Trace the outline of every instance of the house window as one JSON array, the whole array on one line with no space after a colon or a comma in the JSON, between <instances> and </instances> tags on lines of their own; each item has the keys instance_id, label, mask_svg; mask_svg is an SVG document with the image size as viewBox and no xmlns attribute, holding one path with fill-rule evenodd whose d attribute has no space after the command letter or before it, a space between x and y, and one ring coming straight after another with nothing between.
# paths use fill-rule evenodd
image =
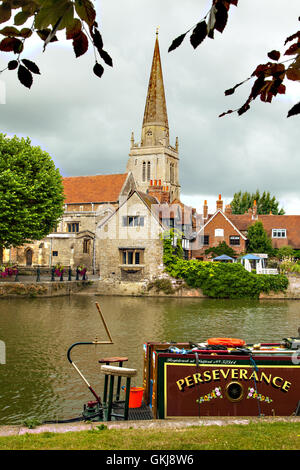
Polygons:
<instances>
[{"instance_id":1,"label":"house window","mask_svg":"<svg viewBox=\"0 0 300 470\"><path fill-rule=\"evenodd\" d=\"M272 229L272 238L286 238L286 229Z\"/></svg>"},{"instance_id":2,"label":"house window","mask_svg":"<svg viewBox=\"0 0 300 470\"><path fill-rule=\"evenodd\" d=\"M144 216L123 216L123 226L126 227L133 227L144 226Z\"/></svg>"},{"instance_id":3,"label":"house window","mask_svg":"<svg viewBox=\"0 0 300 470\"><path fill-rule=\"evenodd\" d=\"M224 229L215 229L215 237L223 237L224 235Z\"/></svg>"},{"instance_id":4,"label":"house window","mask_svg":"<svg viewBox=\"0 0 300 470\"><path fill-rule=\"evenodd\" d=\"M202 237L202 241L203 245L208 246L209 244L209 235L205 235Z\"/></svg>"},{"instance_id":5,"label":"house window","mask_svg":"<svg viewBox=\"0 0 300 470\"><path fill-rule=\"evenodd\" d=\"M235 246L239 246L240 244L240 237L238 236L231 236L230 235L229 240L230 245Z\"/></svg>"},{"instance_id":6,"label":"house window","mask_svg":"<svg viewBox=\"0 0 300 470\"><path fill-rule=\"evenodd\" d=\"M122 249L120 250L121 256L121 264L126 265L140 265L142 261L143 250L133 249Z\"/></svg>"},{"instance_id":7,"label":"house window","mask_svg":"<svg viewBox=\"0 0 300 470\"><path fill-rule=\"evenodd\" d=\"M77 223L68 223L68 232L70 233L79 232L79 223L75 222Z\"/></svg>"}]
</instances>

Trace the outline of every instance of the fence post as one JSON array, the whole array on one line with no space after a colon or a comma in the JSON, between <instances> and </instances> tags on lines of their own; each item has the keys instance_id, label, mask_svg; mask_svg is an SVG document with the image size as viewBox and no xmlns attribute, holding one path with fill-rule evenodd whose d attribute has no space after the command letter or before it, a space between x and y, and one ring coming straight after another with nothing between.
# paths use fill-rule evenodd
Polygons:
<instances>
[{"instance_id":1,"label":"fence post","mask_svg":"<svg viewBox=\"0 0 300 470\"><path fill-rule=\"evenodd\" d=\"M40 282L40 267L37 268L37 273L36 282Z\"/></svg>"},{"instance_id":2,"label":"fence post","mask_svg":"<svg viewBox=\"0 0 300 470\"><path fill-rule=\"evenodd\" d=\"M68 281L71 281L72 279L72 272L71 267L69 267L68 276Z\"/></svg>"},{"instance_id":3,"label":"fence post","mask_svg":"<svg viewBox=\"0 0 300 470\"><path fill-rule=\"evenodd\" d=\"M55 269L56 268L52 267L51 272L51 281L55 281L54 275L55 273Z\"/></svg>"}]
</instances>

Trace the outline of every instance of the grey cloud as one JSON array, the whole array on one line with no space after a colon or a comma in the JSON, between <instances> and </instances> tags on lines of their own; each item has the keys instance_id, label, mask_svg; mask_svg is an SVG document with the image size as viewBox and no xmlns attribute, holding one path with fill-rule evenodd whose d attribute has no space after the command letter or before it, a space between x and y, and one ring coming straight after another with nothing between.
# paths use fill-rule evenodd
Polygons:
<instances>
[{"instance_id":1,"label":"grey cloud","mask_svg":"<svg viewBox=\"0 0 300 470\"><path fill-rule=\"evenodd\" d=\"M282 198L300 199L299 188L299 117L286 119L287 110L293 105L290 99L279 97L272 105L254 102L250 111L241 117L234 115L218 118L221 112L239 107L245 100L252 84L246 84L229 97L224 97L224 91L249 76L257 64L268 60L266 54L273 48L282 48L285 38L298 29L298 0L290 0L283 13L282 3L272 0L241 2L237 8L231 7L228 25L223 34L216 34L214 41L206 40L195 52L190 45L188 35L181 47L169 54L167 50L173 39L196 23L207 12L209 1L185 0L184 4L178 0L127 0L116 0L112 2L98 2L101 29L105 47L114 59L114 69L107 67L101 81L91 73L94 61L92 49L83 57L75 59L71 48L50 44L44 55L34 48L32 57L40 66L43 75L37 77L30 91L19 85L12 71L3 76L7 90L7 104L0 107L0 130L9 134L28 135L36 143L49 152L64 175L72 175L122 172L126 170L131 131L135 132L135 139L139 141L153 51L156 27L161 26L159 35L170 128L171 142L178 136L180 148L180 177L183 194L190 196L205 195L213 197L220 193L229 198L238 190L268 190Z\"/></svg>"}]
</instances>

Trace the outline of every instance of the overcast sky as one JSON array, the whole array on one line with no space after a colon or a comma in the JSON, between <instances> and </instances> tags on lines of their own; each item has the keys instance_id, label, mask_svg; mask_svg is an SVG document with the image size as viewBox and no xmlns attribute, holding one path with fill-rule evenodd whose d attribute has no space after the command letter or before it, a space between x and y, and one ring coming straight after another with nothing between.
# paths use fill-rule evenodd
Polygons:
<instances>
[{"instance_id":1,"label":"overcast sky","mask_svg":"<svg viewBox=\"0 0 300 470\"><path fill-rule=\"evenodd\" d=\"M10 135L29 136L34 144L49 152L63 176L84 175L125 172L130 145L131 131L135 132L135 140L139 142L155 38L155 30L159 25L159 38L168 111L171 145L179 138L181 192L183 201L201 211L204 199L208 200L211 212L215 209L215 202L219 193L227 205L236 191L269 191L279 199L287 214L300 214L300 162L299 139L300 117L286 118L288 110L299 101L300 83L288 83L287 94L275 98L272 105L254 101L251 109L241 117L235 114L217 118L221 112L241 106L249 95L251 81L238 89L234 95L225 97L223 91L250 76L257 65L268 61L267 53L273 49L284 51L284 40L299 29L299 0L240 0L238 8L231 6L228 24L223 34L215 33L215 40L207 39L195 51L190 44L188 35L180 48L168 54L168 49L173 39L188 30L206 14L211 3L207 0L98 0L97 5L98 19L104 42L104 47L113 58L114 68L105 66L105 73L100 80L93 73L94 57L91 45L87 54L76 59L72 50L71 42L51 43L42 54L42 41L32 41L25 57L35 61L39 65L42 75L34 77L34 83L30 91L18 83L15 71L5 72L0 76L6 87L6 103L0 106L0 131ZM1 52L0 67L6 63L3 59L11 56Z\"/></svg>"}]
</instances>

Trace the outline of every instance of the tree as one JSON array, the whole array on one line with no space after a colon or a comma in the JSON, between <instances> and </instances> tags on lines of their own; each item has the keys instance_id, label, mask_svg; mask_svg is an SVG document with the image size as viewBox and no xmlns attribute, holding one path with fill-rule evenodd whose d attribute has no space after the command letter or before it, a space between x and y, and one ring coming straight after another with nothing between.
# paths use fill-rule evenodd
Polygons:
<instances>
[{"instance_id":1,"label":"tree","mask_svg":"<svg viewBox=\"0 0 300 470\"><path fill-rule=\"evenodd\" d=\"M272 243L265 230L261 221L257 221L248 227L247 237L248 241L247 252L256 253L264 253L272 255L273 253Z\"/></svg>"},{"instance_id":2,"label":"tree","mask_svg":"<svg viewBox=\"0 0 300 470\"><path fill-rule=\"evenodd\" d=\"M241 115L248 111L252 102L259 96L261 101L271 103L272 99L278 94L284 94L287 88L283 83L284 79L295 81L300 81L300 30L285 39L284 46L291 42L283 54L289 58L279 63L281 55L280 51L274 50L268 52L267 57L272 60L264 64L259 64L249 77L237 84L233 87L225 91L226 96L231 95L235 92L236 88L253 79L254 82L249 95L246 101L242 106L235 110L229 110L219 115L219 117L236 112ZM169 48L169 52L180 46L187 35L192 31L190 38L191 45L196 49L206 38L213 39L216 31L223 33L227 23L229 10L232 5L238 6L238 0L211 0L211 7L204 17L187 31L179 36L174 40ZM300 113L300 101L290 109L287 115L289 117Z\"/></svg>"},{"instance_id":3,"label":"tree","mask_svg":"<svg viewBox=\"0 0 300 470\"><path fill-rule=\"evenodd\" d=\"M231 257L235 257L236 255L235 251L230 247L227 245L225 241L221 242L220 242L218 246L209 248L206 251L205 249L205 254L212 254L213 257L222 256L220 255L226 254L226 255Z\"/></svg>"},{"instance_id":4,"label":"tree","mask_svg":"<svg viewBox=\"0 0 300 470\"><path fill-rule=\"evenodd\" d=\"M258 189L255 193L244 192L240 191L234 194L233 199L230 204L233 214L243 214L256 203L257 210L257 214L270 214L270 212L274 215L284 215L285 213L283 209L279 209L279 203L276 199L275 196L271 197L270 192L264 191L262 195L260 193Z\"/></svg>"},{"instance_id":5,"label":"tree","mask_svg":"<svg viewBox=\"0 0 300 470\"><path fill-rule=\"evenodd\" d=\"M50 42L59 41L56 35L57 31L65 31L67 41L71 40L76 58L81 56L87 52L90 40L94 48L95 62L93 70L96 76L101 77L104 71L103 66L97 60L102 60L106 65L113 66L112 58L103 48L103 40L96 21L96 12L94 8L94 2L89 0L3 0L0 6L0 23L7 23L12 17L13 23L0 29L0 35L4 36L0 43L0 51L7 52L13 52L17 59L9 61L7 67L0 71L9 70L17 70L18 79L25 86L30 88L33 82L33 74L40 74L39 67L33 62L21 56L25 48L25 41L35 33L43 42L44 51ZM31 27L22 27L27 21L31 21Z\"/></svg>"},{"instance_id":6,"label":"tree","mask_svg":"<svg viewBox=\"0 0 300 470\"><path fill-rule=\"evenodd\" d=\"M51 232L58 220L62 216L64 199L62 179L50 156L38 147L33 147L29 138L8 137L0 133L0 249L20 246L27 242L41 239Z\"/></svg>"}]
</instances>

